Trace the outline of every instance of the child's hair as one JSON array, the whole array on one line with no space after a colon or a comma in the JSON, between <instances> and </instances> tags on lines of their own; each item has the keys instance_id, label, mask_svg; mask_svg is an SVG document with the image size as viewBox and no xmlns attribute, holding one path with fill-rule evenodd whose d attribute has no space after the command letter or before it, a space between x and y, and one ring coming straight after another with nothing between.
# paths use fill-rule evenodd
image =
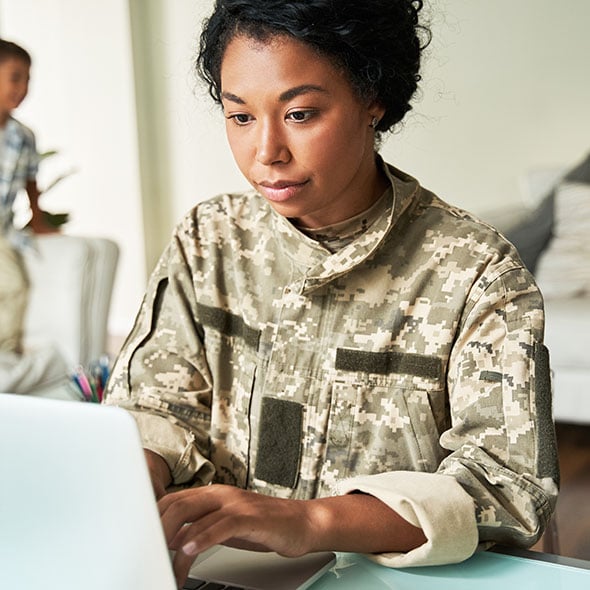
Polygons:
<instances>
[{"instance_id":1,"label":"child's hair","mask_svg":"<svg viewBox=\"0 0 590 590\"><path fill-rule=\"evenodd\" d=\"M226 48L235 36L241 35L265 42L276 36L285 35L301 41L328 58L345 73L360 97L377 101L387 110L375 129L382 132L389 130L400 121L411 108L410 101L417 89L422 51L430 42L430 30L419 22L418 16L423 4L422 0L217 0L212 15L205 21L200 40L200 49L197 61L198 72L209 87L209 92L216 102L221 102L221 65Z\"/></svg>"},{"instance_id":2,"label":"child's hair","mask_svg":"<svg viewBox=\"0 0 590 590\"><path fill-rule=\"evenodd\" d=\"M0 39L0 63L10 58L15 58L24 61L27 65L31 66L32 60L30 54L22 47L13 42L2 39Z\"/></svg>"}]
</instances>

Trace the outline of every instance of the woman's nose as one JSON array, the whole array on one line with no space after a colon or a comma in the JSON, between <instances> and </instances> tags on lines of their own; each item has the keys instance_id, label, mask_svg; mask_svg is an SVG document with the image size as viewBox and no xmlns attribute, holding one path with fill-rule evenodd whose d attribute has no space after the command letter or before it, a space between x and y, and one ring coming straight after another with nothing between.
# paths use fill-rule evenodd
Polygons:
<instances>
[{"instance_id":1,"label":"woman's nose","mask_svg":"<svg viewBox=\"0 0 590 590\"><path fill-rule=\"evenodd\" d=\"M257 138L256 154L256 158L258 162L264 165L269 165L277 163L284 163L288 162L291 156L284 136L279 126L268 123L264 123L259 126Z\"/></svg>"}]
</instances>

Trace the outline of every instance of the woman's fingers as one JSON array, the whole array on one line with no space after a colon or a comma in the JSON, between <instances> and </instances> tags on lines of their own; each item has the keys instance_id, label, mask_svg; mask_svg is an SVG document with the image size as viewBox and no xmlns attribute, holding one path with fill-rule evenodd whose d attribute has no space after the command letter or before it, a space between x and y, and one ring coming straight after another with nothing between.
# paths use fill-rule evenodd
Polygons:
<instances>
[{"instance_id":1,"label":"woman's fingers","mask_svg":"<svg viewBox=\"0 0 590 590\"><path fill-rule=\"evenodd\" d=\"M239 489L232 486L214 485L201 488L197 488L166 495L158 504L167 541L170 547L177 550L192 540L195 544L197 553L215 544L225 543L231 540L232 544L262 547L285 554L300 554L305 551L303 545L305 521L303 510L304 502L274 498Z\"/></svg>"},{"instance_id":2,"label":"woman's fingers","mask_svg":"<svg viewBox=\"0 0 590 590\"><path fill-rule=\"evenodd\" d=\"M173 560L173 566L177 587L181 589L189 573L190 569L197 555L190 555L186 554L181 551L177 551Z\"/></svg>"}]
</instances>

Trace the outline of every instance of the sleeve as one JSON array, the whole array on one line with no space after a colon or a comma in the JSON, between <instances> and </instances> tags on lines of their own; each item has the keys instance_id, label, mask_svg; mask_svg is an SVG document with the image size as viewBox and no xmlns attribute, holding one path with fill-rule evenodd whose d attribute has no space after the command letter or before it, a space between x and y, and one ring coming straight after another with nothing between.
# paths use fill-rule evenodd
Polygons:
<instances>
[{"instance_id":1,"label":"sleeve","mask_svg":"<svg viewBox=\"0 0 590 590\"><path fill-rule=\"evenodd\" d=\"M26 168L25 172L27 181L32 181L36 180L40 161L40 157L37 150L36 143L36 139L34 133L29 129L25 127L25 139L24 146L27 152L26 161Z\"/></svg>"},{"instance_id":2,"label":"sleeve","mask_svg":"<svg viewBox=\"0 0 590 590\"><path fill-rule=\"evenodd\" d=\"M214 467L208 459L208 435L210 422L212 382L202 342L202 331L198 321L195 294L188 262L189 257L177 234L162 256L149 281L147 289L133 328L118 356L107 386L105 403L126 408L136 419L144 447L162 456L170 468L174 484L204 485L210 482L214 473Z\"/></svg>"},{"instance_id":3,"label":"sleeve","mask_svg":"<svg viewBox=\"0 0 590 590\"><path fill-rule=\"evenodd\" d=\"M557 498L559 479L555 433L551 407L551 388L548 351L543 344L544 315L542 298L530 274L523 269L514 267L498 274L494 280L481 281L473 291L463 314L449 361L447 381L452 426L440 436L440 445L449 453L441 463L436 473L396 472L350 479L342 483L340 492L362 491L377 496L411 523L422 528L428 540L426 544L406 554L382 554L369 557L389 567L419 566L458 562L470 556L480 544L484 547L496 543L524 546L533 545L542 534L553 512Z\"/></svg>"}]
</instances>

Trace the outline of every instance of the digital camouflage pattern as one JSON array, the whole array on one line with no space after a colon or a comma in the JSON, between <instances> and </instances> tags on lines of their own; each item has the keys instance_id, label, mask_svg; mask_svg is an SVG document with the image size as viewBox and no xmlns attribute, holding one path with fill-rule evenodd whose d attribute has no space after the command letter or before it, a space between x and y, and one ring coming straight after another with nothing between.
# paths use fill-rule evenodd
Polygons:
<instances>
[{"instance_id":1,"label":"digital camouflage pattern","mask_svg":"<svg viewBox=\"0 0 590 590\"><path fill-rule=\"evenodd\" d=\"M556 501L558 477L551 409L548 356L543 345L543 303L537 287L510 244L493 229L436 197L403 172L387 167L393 197L383 201L383 213L365 234L333 254L294 228L255 193L223 195L195 207L179 225L150 280L136 323L118 358L108 388L107 402L129 408L139 421L145 446L161 454L170 466L176 484L227 483L273 495L303 499L334 494L338 480L359 475L416 470L453 476L473 499L480 539L531 545L541 534Z\"/></svg>"}]
</instances>

